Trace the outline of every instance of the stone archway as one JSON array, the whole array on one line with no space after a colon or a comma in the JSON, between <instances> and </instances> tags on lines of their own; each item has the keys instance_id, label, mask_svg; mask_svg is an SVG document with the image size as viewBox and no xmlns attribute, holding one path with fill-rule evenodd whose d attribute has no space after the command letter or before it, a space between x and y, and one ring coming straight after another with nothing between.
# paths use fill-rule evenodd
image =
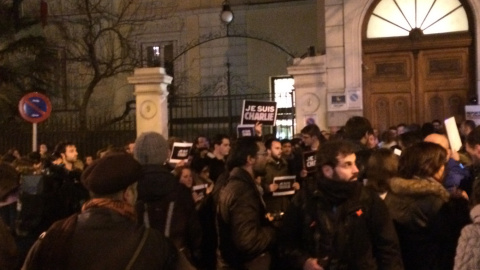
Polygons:
<instances>
[{"instance_id":1,"label":"stone archway","mask_svg":"<svg viewBox=\"0 0 480 270\"><path fill-rule=\"evenodd\" d=\"M473 49L472 40L472 29L468 30L468 14L470 10L458 1L453 1L451 6L431 5L424 5L406 6L396 5L392 2L379 0L377 5L365 18L362 46L364 114L376 128L383 131L400 123L406 124L431 122L436 119L445 119L452 116L459 122L463 121L465 117L464 109L471 97L475 96L472 77L475 65L471 59ZM400 15L401 8L407 14L412 14L408 18ZM418 16L414 15L413 9L418 11ZM463 22L454 25L453 21ZM437 20L443 16L447 19ZM388 28L388 31L378 30ZM404 8L411 8L411 12ZM392 12L398 16L391 16ZM457 14L451 11L458 10ZM449 26L458 27L453 29Z\"/></svg>"},{"instance_id":2,"label":"stone archway","mask_svg":"<svg viewBox=\"0 0 480 270\"><path fill-rule=\"evenodd\" d=\"M364 19L370 7L376 0L347 0L343 1L332 1L325 4L326 24L326 30L327 58L334 57L338 57L339 50L341 53L342 61L326 61L327 76L326 83L327 93L338 93L342 91L346 94L346 89L358 89L363 90L362 73L362 30ZM476 58L475 63L480 63L480 32L480 2L473 0L466 0L472 13L473 23L473 32L475 48L473 54ZM325 112L328 126L336 126L344 124L346 119L352 115L364 115L363 108L348 109L344 111L328 111L325 107ZM477 96L480 96L480 70L478 65L474 67L475 84ZM343 79L343 85L338 83L339 79Z\"/></svg>"}]
</instances>

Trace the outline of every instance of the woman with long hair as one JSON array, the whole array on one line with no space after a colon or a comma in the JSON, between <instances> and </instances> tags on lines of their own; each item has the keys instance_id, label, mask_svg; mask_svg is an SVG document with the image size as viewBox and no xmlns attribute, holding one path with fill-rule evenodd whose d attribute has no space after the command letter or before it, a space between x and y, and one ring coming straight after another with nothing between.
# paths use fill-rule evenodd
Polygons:
<instances>
[{"instance_id":1,"label":"woman with long hair","mask_svg":"<svg viewBox=\"0 0 480 270\"><path fill-rule=\"evenodd\" d=\"M385 201L395 222L401 248L405 269L452 269L455 253L456 243L462 227L469 222L468 209L468 201L461 197L452 197L442 184L447 155L446 150L439 145L428 142L420 142L405 149L400 157L399 164L398 176L389 180L389 198Z\"/></svg>"}]
</instances>

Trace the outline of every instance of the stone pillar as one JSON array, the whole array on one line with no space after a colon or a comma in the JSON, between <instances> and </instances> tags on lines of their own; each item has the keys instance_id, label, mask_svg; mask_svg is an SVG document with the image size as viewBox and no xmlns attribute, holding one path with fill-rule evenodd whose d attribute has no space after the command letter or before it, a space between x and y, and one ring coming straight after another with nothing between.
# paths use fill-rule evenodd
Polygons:
<instances>
[{"instance_id":1,"label":"stone pillar","mask_svg":"<svg viewBox=\"0 0 480 270\"><path fill-rule=\"evenodd\" d=\"M326 78L325 55L317 56L307 57L302 59L298 58L294 59L293 65L287 68L289 74L293 76L294 78L296 113L296 129L295 133L299 133L302 128L306 125L306 120L312 118L322 131L327 128L327 119L326 84L325 82Z\"/></svg>"},{"instance_id":2,"label":"stone pillar","mask_svg":"<svg viewBox=\"0 0 480 270\"><path fill-rule=\"evenodd\" d=\"M171 83L173 78L167 75L164 68L156 67L154 68L138 68L134 70L134 75L128 78L128 82L135 85L136 107L136 120L137 136L144 132L153 131L160 133L166 138L168 138L168 103L167 98L168 94L167 87Z\"/></svg>"}]
</instances>

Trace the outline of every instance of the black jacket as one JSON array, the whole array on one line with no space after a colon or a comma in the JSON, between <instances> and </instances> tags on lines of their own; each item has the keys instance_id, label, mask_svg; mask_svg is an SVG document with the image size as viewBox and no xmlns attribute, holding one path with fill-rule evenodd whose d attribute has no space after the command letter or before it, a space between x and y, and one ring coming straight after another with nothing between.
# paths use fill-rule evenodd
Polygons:
<instances>
[{"instance_id":1,"label":"black jacket","mask_svg":"<svg viewBox=\"0 0 480 270\"><path fill-rule=\"evenodd\" d=\"M184 251L185 255L190 259L194 260L199 248L202 235L202 231L190 189L179 183L171 173L164 167L160 165L143 165L144 178L138 182L138 201L136 207L139 222L143 223L148 220L149 226L160 231L173 241L177 248ZM148 212L148 219L146 219L145 210Z\"/></svg>"},{"instance_id":2,"label":"black jacket","mask_svg":"<svg viewBox=\"0 0 480 270\"><path fill-rule=\"evenodd\" d=\"M274 236L274 230L265 217L265 206L260 193L253 179L248 172L243 169L237 167L232 170L228 179L228 182L220 192L217 210L217 220L219 243L219 251L218 266L222 269L244 269L245 265L268 252L273 242Z\"/></svg>"},{"instance_id":3,"label":"black jacket","mask_svg":"<svg viewBox=\"0 0 480 270\"><path fill-rule=\"evenodd\" d=\"M283 225L279 239L281 252L284 259L284 269L303 269L304 262L309 258L317 258L320 265L326 270L331 269L403 269L398 241L394 226L385 205L379 196L358 182L349 183L349 192L338 191L339 194L345 193L344 199L339 196L334 199L339 203L333 203L331 198L336 196L337 194L328 195L324 188L319 188L315 190L303 189L296 195L284 216ZM334 181L322 179L322 181Z\"/></svg>"}]
</instances>

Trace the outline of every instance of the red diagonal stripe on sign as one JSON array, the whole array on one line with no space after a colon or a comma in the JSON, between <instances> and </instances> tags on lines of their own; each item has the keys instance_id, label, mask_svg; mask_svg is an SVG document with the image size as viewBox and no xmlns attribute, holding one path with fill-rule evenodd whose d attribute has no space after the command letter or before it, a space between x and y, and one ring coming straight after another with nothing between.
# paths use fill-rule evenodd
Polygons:
<instances>
[{"instance_id":1,"label":"red diagonal stripe on sign","mask_svg":"<svg viewBox=\"0 0 480 270\"><path fill-rule=\"evenodd\" d=\"M41 114L42 116L46 113L43 110L38 107L33 103L29 102L31 101L27 99L26 101L25 99L25 103L32 107L32 109L33 109L37 112Z\"/></svg>"}]
</instances>

